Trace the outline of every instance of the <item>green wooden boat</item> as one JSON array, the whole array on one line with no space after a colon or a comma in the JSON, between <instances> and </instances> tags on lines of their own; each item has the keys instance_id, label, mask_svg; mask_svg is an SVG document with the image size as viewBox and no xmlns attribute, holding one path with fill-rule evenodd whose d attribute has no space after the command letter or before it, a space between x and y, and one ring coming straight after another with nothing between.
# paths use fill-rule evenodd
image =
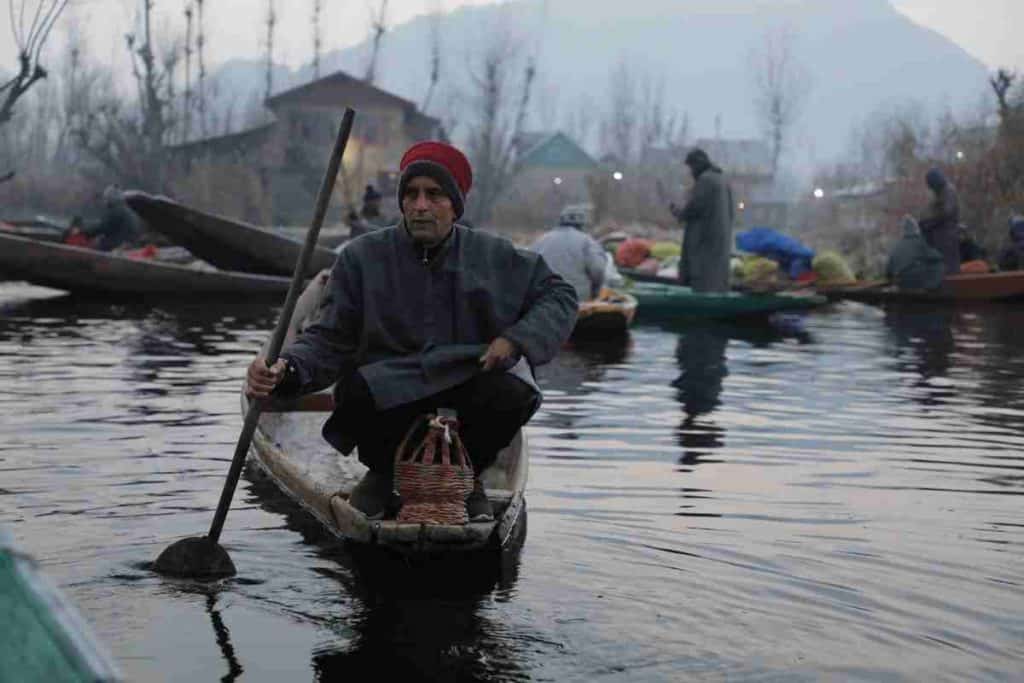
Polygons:
<instances>
[{"instance_id":1,"label":"green wooden boat","mask_svg":"<svg viewBox=\"0 0 1024 683\"><path fill-rule=\"evenodd\" d=\"M713 293L696 293L691 288L663 282L636 282L627 290L637 299L640 318L655 317L730 319L768 316L775 313L807 310L826 304L827 298L816 294L793 292L769 293L735 292Z\"/></svg>"},{"instance_id":2,"label":"green wooden boat","mask_svg":"<svg viewBox=\"0 0 1024 683\"><path fill-rule=\"evenodd\" d=\"M34 562L14 547L11 537L0 530L0 613L3 617L0 626L0 680L30 683L97 683L123 680L114 662L92 635L90 630L78 612L48 580L39 573Z\"/></svg>"}]
</instances>

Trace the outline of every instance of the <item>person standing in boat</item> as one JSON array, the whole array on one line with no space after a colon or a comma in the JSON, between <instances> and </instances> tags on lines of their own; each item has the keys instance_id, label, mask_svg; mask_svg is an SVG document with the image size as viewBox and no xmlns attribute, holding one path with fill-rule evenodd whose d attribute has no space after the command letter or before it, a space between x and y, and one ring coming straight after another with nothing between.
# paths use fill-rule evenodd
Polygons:
<instances>
[{"instance_id":1,"label":"person standing in boat","mask_svg":"<svg viewBox=\"0 0 1024 683\"><path fill-rule=\"evenodd\" d=\"M706 152L700 149L692 149L684 159L695 181L689 201L682 208L671 204L670 209L679 221L685 224L678 276L681 283L700 293L723 292L729 291L730 263L733 224L735 213L732 191L722 169L713 164Z\"/></svg>"},{"instance_id":2,"label":"person standing in boat","mask_svg":"<svg viewBox=\"0 0 1024 683\"><path fill-rule=\"evenodd\" d=\"M532 369L551 360L572 331L578 307L574 289L548 267L542 256L516 248L508 239L456 225L472 183L472 168L463 153L448 144L431 141L414 144L401 159L398 197L403 216L400 224L364 235L341 250L320 305L319 320L305 329L270 369L260 356L249 365L246 391L251 397L294 396L334 385L336 408L323 427L323 438L347 455L357 446L359 459L370 470L353 491L350 503L371 518L383 518L391 503L395 450L417 416L450 407L458 412L462 437L477 475L492 463L539 407L541 397ZM493 515L478 475L467 505L470 520L482 521Z\"/></svg>"},{"instance_id":3,"label":"person standing in boat","mask_svg":"<svg viewBox=\"0 0 1024 683\"><path fill-rule=\"evenodd\" d=\"M957 274L960 270L960 256L959 231L960 213L958 196L955 188L940 169L933 168L927 172L925 179L927 185L933 194L933 199L919 221L921 232L928 244L943 255L946 275Z\"/></svg>"},{"instance_id":4,"label":"person standing in boat","mask_svg":"<svg viewBox=\"0 0 1024 683\"><path fill-rule=\"evenodd\" d=\"M561 212L558 226L543 235L530 246L531 250L541 255L551 268L575 288L578 300L582 301L597 298L604 283L606 264L605 252L598 242L584 231L587 223L586 211L580 206L568 206Z\"/></svg>"}]
</instances>

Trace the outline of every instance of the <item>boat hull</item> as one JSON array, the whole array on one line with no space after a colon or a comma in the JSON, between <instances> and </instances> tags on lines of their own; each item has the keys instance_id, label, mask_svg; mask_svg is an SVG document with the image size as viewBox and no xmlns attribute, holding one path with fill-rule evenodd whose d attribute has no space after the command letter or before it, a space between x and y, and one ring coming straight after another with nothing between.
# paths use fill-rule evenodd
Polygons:
<instances>
[{"instance_id":1,"label":"boat hull","mask_svg":"<svg viewBox=\"0 0 1024 683\"><path fill-rule=\"evenodd\" d=\"M242 222L203 212L165 198L132 191L125 193L125 200L132 209L143 218L150 227L162 233L200 258L223 270L258 274L283 276L292 275L304 243L278 233ZM306 275L310 277L321 270L331 268L337 255L330 250L319 246L314 249Z\"/></svg>"},{"instance_id":2,"label":"boat hull","mask_svg":"<svg viewBox=\"0 0 1024 683\"><path fill-rule=\"evenodd\" d=\"M90 249L28 239L0 233L0 271L11 279L22 279L34 284L76 293L112 295L122 297L165 296L182 297L252 295L280 296L287 292L290 282L289 278L199 269L146 259L135 259Z\"/></svg>"},{"instance_id":3,"label":"boat hull","mask_svg":"<svg viewBox=\"0 0 1024 683\"><path fill-rule=\"evenodd\" d=\"M3 637L0 641L0 679L14 681L60 681L70 683L97 683L123 680L110 655L98 643L84 620L56 587L36 570L35 564L14 547L9 536L0 531L0 612L3 616Z\"/></svg>"},{"instance_id":4,"label":"boat hull","mask_svg":"<svg viewBox=\"0 0 1024 683\"><path fill-rule=\"evenodd\" d=\"M620 292L611 292L598 299L581 302L579 306L579 311L573 333L573 337L588 336L608 336L625 334L634 319L637 308L637 300L631 295Z\"/></svg>"},{"instance_id":5,"label":"boat hull","mask_svg":"<svg viewBox=\"0 0 1024 683\"><path fill-rule=\"evenodd\" d=\"M637 300L641 316L676 317L712 319L734 319L769 316L776 313L809 310L828 303L824 296L801 293L750 293L734 292L712 293L695 293L688 287L660 282L636 282L630 292Z\"/></svg>"},{"instance_id":6,"label":"boat hull","mask_svg":"<svg viewBox=\"0 0 1024 683\"><path fill-rule=\"evenodd\" d=\"M1012 272L973 274L960 274L947 277L939 288L935 290L908 291L878 284L874 285L832 288L824 292L831 298L847 299L867 303L878 303L912 301L963 303L994 301L1010 301L1024 299L1024 271L1010 271Z\"/></svg>"}]
</instances>

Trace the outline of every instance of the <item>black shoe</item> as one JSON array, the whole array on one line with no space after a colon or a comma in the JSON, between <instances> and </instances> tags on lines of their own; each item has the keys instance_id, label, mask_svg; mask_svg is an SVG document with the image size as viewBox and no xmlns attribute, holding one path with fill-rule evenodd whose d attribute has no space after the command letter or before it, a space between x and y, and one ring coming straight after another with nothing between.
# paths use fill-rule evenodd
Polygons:
<instances>
[{"instance_id":1,"label":"black shoe","mask_svg":"<svg viewBox=\"0 0 1024 683\"><path fill-rule=\"evenodd\" d=\"M393 494L392 478L372 471L367 472L352 490L349 500L350 504L365 515L369 520L379 520L385 518L391 506Z\"/></svg>"},{"instance_id":2,"label":"black shoe","mask_svg":"<svg viewBox=\"0 0 1024 683\"><path fill-rule=\"evenodd\" d=\"M473 488L466 501L467 514L470 522L486 522L493 521L493 509L482 484L479 478L475 478Z\"/></svg>"}]
</instances>

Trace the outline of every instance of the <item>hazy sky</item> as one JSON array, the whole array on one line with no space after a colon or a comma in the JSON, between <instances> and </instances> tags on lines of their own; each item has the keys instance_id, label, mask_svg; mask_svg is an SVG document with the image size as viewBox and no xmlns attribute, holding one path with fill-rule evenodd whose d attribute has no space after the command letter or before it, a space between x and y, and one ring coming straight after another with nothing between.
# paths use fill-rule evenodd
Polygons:
<instances>
[{"instance_id":1,"label":"hazy sky","mask_svg":"<svg viewBox=\"0 0 1024 683\"><path fill-rule=\"evenodd\" d=\"M990 67L1008 65L1024 70L1024 50L1020 30L1024 23L1024 0L893 0L894 5L915 21L948 36ZM263 54L267 0L206 0L207 12L208 58L211 65L233 56L259 57ZM71 0L78 7L62 21L86 27L84 32L93 51L106 61L123 59L123 34L129 30L139 0ZM275 37L275 60L295 67L311 58L310 0L276 0L279 22ZM379 0L323 0L324 52L357 43L367 35L370 27L370 7ZM389 23L396 24L438 8L449 10L462 5L490 3L494 0L389 0ZM156 28L185 25L180 11L186 0L155 0L160 16ZM15 64L8 11L0 11L0 66L11 69ZM16 6L25 1L30 8L40 0L14 0Z\"/></svg>"}]
</instances>

